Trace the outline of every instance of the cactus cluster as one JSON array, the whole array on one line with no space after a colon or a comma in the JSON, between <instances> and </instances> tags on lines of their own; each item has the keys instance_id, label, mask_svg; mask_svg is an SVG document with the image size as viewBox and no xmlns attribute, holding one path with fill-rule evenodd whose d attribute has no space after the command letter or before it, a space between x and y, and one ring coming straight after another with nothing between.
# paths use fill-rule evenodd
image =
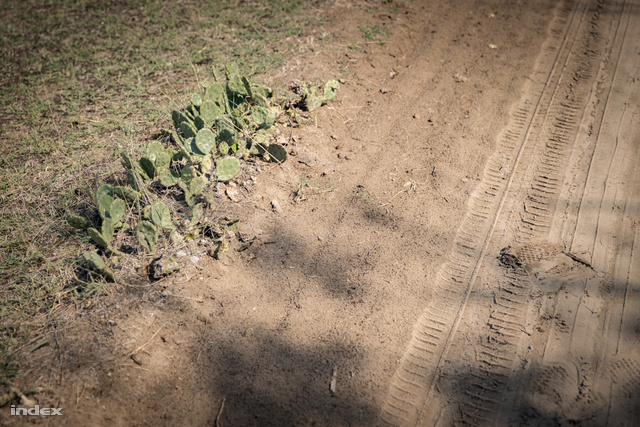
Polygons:
<instances>
[{"instance_id":1,"label":"cactus cluster","mask_svg":"<svg viewBox=\"0 0 640 427\"><path fill-rule=\"evenodd\" d=\"M272 142L276 134L275 123L277 114L271 89L250 83L248 79L241 75L236 65L226 65L226 78L223 82L213 70L214 83L202 82L202 92L192 95L186 108L172 111L173 130L165 132L170 138L150 142L141 156L135 158L126 152L121 153L121 162L126 174L126 185L99 184L93 198L99 217L91 221L76 215L68 215L67 222L75 228L86 230L91 240L107 253L122 255L114 246L118 233L126 233L137 238L140 247L150 254L159 246L205 233L206 226L200 223L203 206L213 203L212 187L218 182L227 182L237 177L241 170L241 161L251 156L259 156L268 161L280 163L287 159L288 153L282 145ZM339 85L337 81L330 81L322 87L302 85L300 106L311 111L334 97ZM115 275L96 251L84 253L85 263L92 269L115 281ZM168 205L159 200L170 193L177 202L183 193L187 209L177 209L184 217L175 222Z\"/></svg>"},{"instance_id":2,"label":"cactus cluster","mask_svg":"<svg viewBox=\"0 0 640 427\"><path fill-rule=\"evenodd\" d=\"M312 85L308 85L305 83L301 83L300 90L302 97L300 103L300 107L308 111L313 111L320 107L322 104L335 98L337 91L340 86L339 82L335 80L330 80L322 87Z\"/></svg>"}]
</instances>

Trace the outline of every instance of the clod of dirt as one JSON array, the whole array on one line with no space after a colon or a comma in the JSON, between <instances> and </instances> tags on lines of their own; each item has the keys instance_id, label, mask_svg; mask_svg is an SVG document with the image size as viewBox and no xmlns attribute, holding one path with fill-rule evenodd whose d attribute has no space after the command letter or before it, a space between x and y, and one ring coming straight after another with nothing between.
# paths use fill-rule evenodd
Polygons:
<instances>
[{"instance_id":1,"label":"clod of dirt","mask_svg":"<svg viewBox=\"0 0 640 427\"><path fill-rule=\"evenodd\" d=\"M238 189L239 188L228 186L225 191L227 196L232 202L237 203L240 201L240 193Z\"/></svg>"},{"instance_id":2,"label":"clod of dirt","mask_svg":"<svg viewBox=\"0 0 640 427\"><path fill-rule=\"evenodd\" d=\"M276 199L273 199L271 202L271 206L273 211L277 213L281 213L282 211L282 209L279 203Z\"/></svg>"}]
</instances>

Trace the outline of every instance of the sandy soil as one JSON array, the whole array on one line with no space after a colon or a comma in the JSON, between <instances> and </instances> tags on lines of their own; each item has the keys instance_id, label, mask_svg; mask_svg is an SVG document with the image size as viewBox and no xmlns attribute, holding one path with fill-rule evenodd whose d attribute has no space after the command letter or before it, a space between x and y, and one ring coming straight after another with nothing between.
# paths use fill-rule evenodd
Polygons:
<instances>
[{"instance_id":1,"label":"sandy soil","mask_svg":"<svg viewBox=\"0 0 640 427\"><path fill-rule=\"evenodd\" d=\"M264 168L253 187L240 187L239 202L227 204L228 215L240 218L241 232L258 238L246 252L229 252L218 262L196 251L197 262L161 282L95 302L72 327L56 332L56 344L34 353L22 375L41 387L39 406L62 407L63 417L16 419L3 410L0 421L71 425L371 426L376 425L637 425L640 387L640 219L638 153L640 146L640 4L636 1L419 1L395 4L394 14L366 12L366 2L331 1L321 13L331 18L332 48L304 52L272 76L273 81L344 79L338 101L311 114L310 126L286 129L282 135L295 155L281 167ZM393 33L384 42L360 43L360 51L348 48L361 34L362 23L391 26ZM51 367L47 372L33 372L45 362Z\"/></svg>"}]
</instances>

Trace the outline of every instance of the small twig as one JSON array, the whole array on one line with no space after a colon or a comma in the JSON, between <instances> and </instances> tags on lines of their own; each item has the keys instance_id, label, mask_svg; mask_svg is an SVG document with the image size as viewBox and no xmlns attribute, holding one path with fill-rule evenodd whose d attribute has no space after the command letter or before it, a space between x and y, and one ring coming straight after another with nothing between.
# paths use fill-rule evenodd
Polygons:
<instances>
[{"instance_id":1,"label":"small twig","mask_svg":"<svg viewBox=\"0 0 640 427\"><path fill-rule=\"evenodd\" d=\"M83 384L83 386L82 391L78 394L77 395L75 409L77 411L78 406L86 387L86 384Z\"/></svg>"},{"instance_id":2,"label":"small twig","mask_svg":"<svg viewBox=\"0 0 640 427\"><path fill-rule=\"evenodd\" d=\"M215 421L215 427L220 427L220 419L224 406L225 400L226 402L226 397L223 397L218 414L217 415Z\"/></svg>"},{"instance_id":3,"label":"small twig","mask_svg":"<svg viewBox=\"0 0 640 427\"><path fill-rule=\"evenodd\" d=\"M141 350L153 340L164 326L165 326L170 322L168 321L160 327L146 343L145 343L129 354L128 353L128 357L129 357L135 354Z\"/></svg>"}]
</instances>

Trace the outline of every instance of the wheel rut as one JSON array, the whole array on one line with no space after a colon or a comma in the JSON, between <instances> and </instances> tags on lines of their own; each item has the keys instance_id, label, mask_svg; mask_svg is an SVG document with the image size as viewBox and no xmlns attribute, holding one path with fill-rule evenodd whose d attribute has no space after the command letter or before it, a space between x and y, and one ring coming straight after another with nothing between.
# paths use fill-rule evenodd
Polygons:
<instances>
[{"instance_id":1,"label":"wheel rut","mask_svg":"<svg viewBox=\"0 0 640 427\"><path fill-rule=\"evenodd\" d=\"M583 1L567 1L558 6L545 44L519 104L513 108L509 125L502 133L486 165L483 179L471 196L466 217L461 224L448 259L430 285L434 291L413 331L412 337L392 381L380 415L379 425L548 425L549 421L598 425L617 424L639 419L631 398L638 395L640 379L637 317L640 312L640 258L638 254L639 186L640 106L639 79L640 4L636 1Z\"/></svg>"}]
</instances>

